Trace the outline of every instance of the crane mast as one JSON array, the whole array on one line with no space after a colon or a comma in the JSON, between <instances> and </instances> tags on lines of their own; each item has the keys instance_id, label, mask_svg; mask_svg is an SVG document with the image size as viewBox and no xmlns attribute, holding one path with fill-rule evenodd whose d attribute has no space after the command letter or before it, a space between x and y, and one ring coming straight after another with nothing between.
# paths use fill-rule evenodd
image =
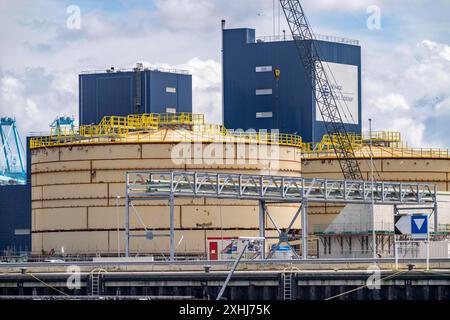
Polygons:
<instances>
[{"instance_id":1,"label":"crane mast","mask_svg":"<svg viewBox=\"0 0 450 320\"><path fill-rule=\"evenodd\" d=\"M311 74L313 79L315 79L315 84L311 84L318 109L319 109L325 125L326 130L329 136L333 136L332 143L334 149L345 180L363 180L362 174L354 151L352 142L346 130L337 102L336 98L315 44L312 31L299 0L280 0L281 6L283 10L301 60L307 75Z\"/></svg>"}]
</instances>

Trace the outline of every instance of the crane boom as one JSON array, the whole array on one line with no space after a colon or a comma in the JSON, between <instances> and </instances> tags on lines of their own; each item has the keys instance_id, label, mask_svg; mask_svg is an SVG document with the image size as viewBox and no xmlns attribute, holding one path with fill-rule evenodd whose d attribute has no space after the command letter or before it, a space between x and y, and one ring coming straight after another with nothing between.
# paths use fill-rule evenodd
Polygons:
<instances>
[{"instance_id":1,"label":"crane boom","mask_svg":"<svg viewBox=\"0 0 450 320\"><path fill-rule=\"evenodd\" d=\"M295 43L302 63L305 69L307 75L311 74L316 84L311 84L317 106L323 119L327 133L331 136L334 135L335 139L331 139L340 166L345 179L352 180L363 180L362 174L356 157L350 137L347 132L338 106L336 98L315 44L312 31L299 0L280 0L281 4Z\"/></svg>"}]
</instances>

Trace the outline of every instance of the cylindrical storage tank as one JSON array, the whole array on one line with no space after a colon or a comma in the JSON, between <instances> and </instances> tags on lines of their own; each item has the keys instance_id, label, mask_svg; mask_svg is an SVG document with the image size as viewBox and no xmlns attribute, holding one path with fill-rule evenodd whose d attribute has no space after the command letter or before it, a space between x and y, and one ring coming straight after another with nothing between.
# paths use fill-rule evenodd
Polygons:
<instances>
[{"instance_id":1,"label":"cylindrical storage tank","mask_svg":"<svg viewBox=\"0 0 450 320\"><path fill-rule=\"evenodd\" d=\"M370 181L372 176L372 167L374 179L378 181L431 183L436 185L438 191L449 191L450 173L450 156L446 150L430 150L384 147L372 146L373 158L373 163L370 158L371 151L367 145L364 149L356 150L356 154L361 171L365 180ZM302 167L302 175L306 178L316 178L343 179L341 168L334 154L329 153L327 154L303 154ZM313 233L316 227L319 230L331 222L338 215L344 206L340 204L326 203L328 204L311 204L309 207L309 230Z\"/></svg>"},{"instance_id":2,"label":"cylindrical storage tank","mask_svg":"<svg viewBox=\"0 0 450 320\"><path fill-rule=\"evenodd\" d=\"M185 155L180 155L180 145L174 135L192 135L193 131L164 129L145 135L136 135L135 140L102 142L92 140L69 145L62 144L43 148L37 147L32 150L32 246L35 253L54 251L77 254L116 254L118 250L124 252L124 232L125 211L124 204L126 172L140 170L176 170L268 174L301 177L301 149L291 146L268 146L269 155L261 153L262 144L242 143L229 138L226 144L219 143L212 137L205 143L185 143L183 147L190 146L193 160L186 160ZM207 238L221 237L258 236L259 218L259 205L254 201L200 199L175 199L175 242L177 255L207 255ZM149 241L145 237L131 238L131 249L132 253L165 254L169 251L169 238L159 236L169 234L169 201L157 200L135 203L131 210L131 228L134 233L144 231L144 226L158 236ZM268 209L280 229L288 227L299 206L290 204L270 205ZM275 237L279 234L266 216L267 236ZM292 229L299 231L301 223L299 218ZM221 149L226 156L220 156ZM272 157L270 152L277 152Z\"/></svg>"}]
</instances>

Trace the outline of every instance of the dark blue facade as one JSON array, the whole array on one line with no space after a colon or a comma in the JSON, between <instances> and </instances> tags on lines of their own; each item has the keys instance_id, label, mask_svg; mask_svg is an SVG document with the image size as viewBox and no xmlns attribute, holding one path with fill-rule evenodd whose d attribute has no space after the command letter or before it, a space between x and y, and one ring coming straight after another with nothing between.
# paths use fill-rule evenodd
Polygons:
<instances>
[{"instance_id":1,"label":"dark blue facade","mask_svg":"<svg viewBox=\"0 0 450 320\"><path fill-rule=\"evenodd\" d=\"M192 76L188 74L173 73L146 69L139 71L139 75L134 71L115 71L102 73L82 74L79 77L79 120L81 125L95 124L99 123L104 116L126 116L130 114L154 113L179 112L192 112ZM140 107L136 107L136 98L140 103ZM140 82L140 88L136 86Z\"/></svg>"},{"instance_id":2,"label":"dark blue facade","mask_svg":"<svg viewBox=\"0 0 450 320\"><path fill-rule=\"evenodd\" d=\"M313 79L311 74L305 75L294 41L262 42L256 41L254 29L225 29L223 33L223 55L224 107L223 114L225 127L231 129L269 129L278 129L283 133L294 133L302 136L304 141L320 141L326 132L323 121L316 121L316 108L312 89ZM346 125L348 132L361 133L361 50L360 46L314 40L323 61L357 67L357 82L358 100L357 105L358 113L355 118ZM275 68L280 69L281 75L277 87L277 83L274 73ZM260 90L272 89L272 94L266 94ZM261 68L266 69L261 72Z\"/></svg>"},{"instance_id":3,"label":"dark blue facade","mask_svg":"<svg viewBox=\"0 0 450 320\"><path fill-rule=\"evenodd\" d=\"M17 254L31 251L31 222L32 218L31 201L31 166L30 137L27 137L26 142L27 176L26 185L12 185L0 186L0 256L7 254Z\"/></svg>"},{"instance_id":4,"label":"dark blue facade","mask_svg":"<svg viewBox=\"0 0 450 320\"><path fill-rule=\"evenodd\" d=\"M23 252L27 252L31 251L31 184L23 185L0 186L0 256L5 254L8 251L16 253Z\"/></svg>"}]
</instances>

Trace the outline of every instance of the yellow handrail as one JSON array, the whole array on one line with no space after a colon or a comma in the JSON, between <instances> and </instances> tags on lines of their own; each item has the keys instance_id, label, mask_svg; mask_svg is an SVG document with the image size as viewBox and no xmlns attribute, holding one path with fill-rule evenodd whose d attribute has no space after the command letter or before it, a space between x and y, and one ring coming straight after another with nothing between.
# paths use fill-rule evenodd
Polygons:
<instances>
[{"instance_id":1,"label":"yellow handrail","mask_svg":"<svg viewBox=\"0 0 450 320\"><path fill-rule=\"evenodd\" d=\"M121 142L136 142L136 134L139 141L144 141L140 133L149 130L159 129L166 126L176 125L189 126L192 131L192 136L178 137L170 142L200 141L212 141L216 140L227 141L231 139L238 142L251 143L277 144L302 148L304 144L300 136L288 134L278 134L251 132L244 132L229 130L219 125L206 125L203 114L179 113L176 114L149 114L122 116L110 116L104 117L98 125L84 125L70 132L50 132L50 136L32 138L30 142L30 148L36 148L76 144L87 144ZM154 141L153 137L147 136L147 139ZM163 141L168 141L166 134Z\"/></svg>"},{"instance_id":2,"label":"yellow handrail","mask_svg":"<svg viewBox=\"0 0 450 320\"><path fill-rule=\"evenodd\" d=\"M339 143L340 137L336 135L325 135L320 143L304 143L300 136L282 133L278 134L228 130L222 125L206 125L204 115L187 113L161 114L154 113L149 114L122 116L108 116L103 118L98 125L85 125L78 128L62 128L58 130L52 129L48 136L30 138L30 149L56 146L85 144L125 143L148 142L235 142L242 143L275 144L300 148L304 158L310 159L321 158L336 158L334 145ZM373 157L398 158L450 158L449 151L444 149L417 149L402 147L400 132L372 132L371 141L390 142L385 146L372 147ZM350 143L346 148L353 148L358 158L370 158L370 152L367 148L367 144L370 138L366 133L360 135L352 133L348 136ZM169 126L176 126L189 129L190 134L181 134L179 130L175 132L169 131L164 133L156 130Z\"/></svg>"}]
</instances>

